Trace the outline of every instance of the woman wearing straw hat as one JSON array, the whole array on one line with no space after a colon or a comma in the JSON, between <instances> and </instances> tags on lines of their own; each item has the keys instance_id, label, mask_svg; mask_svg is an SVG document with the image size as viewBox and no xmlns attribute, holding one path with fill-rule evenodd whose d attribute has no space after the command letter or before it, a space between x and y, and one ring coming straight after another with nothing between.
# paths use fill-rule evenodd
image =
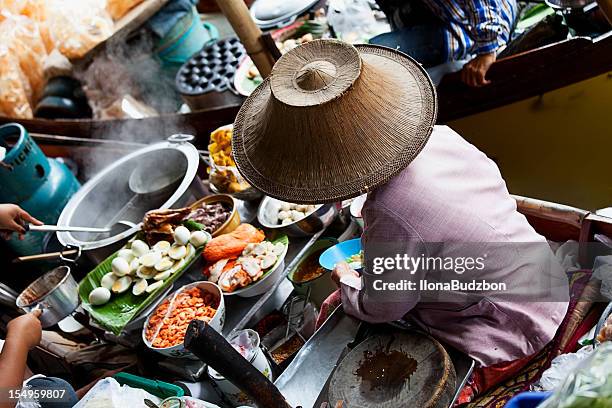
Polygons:
<instances>
[{"instance_id":1,"label":"woman wearing straw hat","mask_svg":"<svg viewBox=\"0 0 612 408\"><path fill-rule=\"evenodd\" d=\"M476 393L512 374L552 339L568 307L567 280L559 264L555 261L545 239L536 233L517 209L494 162L448 127L434 127L437 106L434 88L421 66L409 57L391 49L369 45L352 46L335 40L310 42L282 56L267 79L246 99L234 123L233 154L242 175L253 185L273 197L295 203L335 202L368 193L363 212L365 227L362 239L366 264L361 275L344 265L338 265L333 273L340 287L344 311L368 322L389 322L402 319L409 320L434 336L474 358L481 365L481 381L469 392ZM448 284L460 277L510 286L509 294L489 290L431 289L426 285ZM438 258L455 265L455 269L436 263ZM425 281L425 290L418 288Z\"/></svg>"}]
</instances>

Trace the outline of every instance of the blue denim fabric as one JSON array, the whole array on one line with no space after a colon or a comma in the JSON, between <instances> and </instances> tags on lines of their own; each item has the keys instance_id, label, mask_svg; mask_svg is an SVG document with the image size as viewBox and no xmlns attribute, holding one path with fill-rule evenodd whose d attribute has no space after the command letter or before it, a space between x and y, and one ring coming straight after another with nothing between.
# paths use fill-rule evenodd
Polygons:
<instances>
[{"instance_id":1,"label":"blue denim fabric","mask_svg":"<svg viewBox=\"0 0 612 408\"><path fill-rule=\"evenodd\" d=\"M78 398L72 386L66 381L60 378L50 377L36 377L27 382L27 384L32 390L65 390L65 392L62 399L58 401L46 401L48 400L39 401L41 408L71 408L78 402Z\"/></svg>"}]
</instances>

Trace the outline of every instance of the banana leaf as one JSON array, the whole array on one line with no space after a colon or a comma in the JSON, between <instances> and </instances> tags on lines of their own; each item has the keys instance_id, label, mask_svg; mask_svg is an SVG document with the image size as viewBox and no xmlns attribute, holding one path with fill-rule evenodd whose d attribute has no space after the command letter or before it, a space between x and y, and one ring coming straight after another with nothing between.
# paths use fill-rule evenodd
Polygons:
<instances>
[{"instance_id":1,"label":"banana leaf","mask_svg":"<svg viewBox=\"0 0 612 408\"><path fill-rule=\"evenodd\" d=\"M130 289L121 294L113 294L110 300L106 304L95 306L90 303L88 297L90 292L94 289L101 286L100 281L105 274L112 271L111 264L113 259L117 256L117 252L111 255L85 276L85 277L79 284L79 295L82 306L99 325L118 336L127 324L142 311L147 307L175 281L179 277L185 272L202 253L203 246L194 251L185 261L183 265L167 279L165 280L163 285L152 293L135 296Z\"/></svg>"}]
</instances>

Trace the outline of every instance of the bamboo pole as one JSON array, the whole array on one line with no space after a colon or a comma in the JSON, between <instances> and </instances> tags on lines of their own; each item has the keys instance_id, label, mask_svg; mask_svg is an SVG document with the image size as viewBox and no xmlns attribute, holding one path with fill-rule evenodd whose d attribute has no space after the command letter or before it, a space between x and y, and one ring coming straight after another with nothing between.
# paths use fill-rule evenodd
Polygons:
<instances>
[{"instance_id":1,"label":"bamboo pole","mask_svg":"<svg viewBox=\"0 0 612 408\"><path fill-rule=\"evenodd\" d=\"M217 0L217 4L233 28L263 78L266 78L270 73L275 61L262 40L262 32L251 17L248 9L243 0Z\"/></svg>"}]
</instances>

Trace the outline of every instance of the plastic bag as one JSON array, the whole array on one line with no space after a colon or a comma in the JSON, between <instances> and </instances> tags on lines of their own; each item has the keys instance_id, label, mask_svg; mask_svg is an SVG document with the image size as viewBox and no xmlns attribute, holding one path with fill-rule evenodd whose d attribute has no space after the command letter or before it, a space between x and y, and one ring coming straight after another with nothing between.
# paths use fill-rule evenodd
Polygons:
<instances>
[{"instance_id":1,"label":"plastic bag","mask_svg":"<svg viewBox=\"0 0 612 408\"><path fill-rule=\"evenodd\" d=\"M21 69L18 59L10 51L6 45L0 45L0 113L4 116L16 118L33 118L33 113L29 101L31 93L31 89L28 81Z\"/></svg>"},{"instance_id":2,"label":"plastic bag","mask_svg":"<svg viewBox=\"0 0 612 408\"><path fill-rule=\"evenodd\" d=\"M567 373L575 369L579 364L593 353L593 346L589 346L581 349L575 353L569 353L560 355L553 359L549 368L544 372L539 380L530 388L534 391L551 391L558 387L563 381L567 377Z\"/></svg>"},{"instance_id":3,"label":"plastic bag","mask_svg":"<svg viewBox=\"0 0 612 408\"><path fill-rule=\"evenodd\" d=\"M56 46L60 52L70 59L80 58L99 43L107 39L113 32L114 24L112 19L105 8L107 2L95 0L46 0L47 21L51 35Z\"/></svg>"},{"instance_id":4,"label":"plastic bag","mask_svg":"<svg viewBox=\"0 0 612 408\"><path fill-rule=\"evenodd\" d=\"M126 13L134 7L142 2L144 0L109 0L106 8L109 13L114 20L118 20L123 17Z\"/></svg>"},{"instance_id":5,"label":"plastic bag","mask_svg":"<svg viewBox=\"0 0 612 408\"><path fill-rule=\"evenodd\" d=\"M593 277L597 279L601 280L601 284L600 293L607 298L612 301L612 256L599 256L595 258L593 268Z\"/></svg>"},{"instance_id":6,"label":"plastic bag","mask_svg":"<svg viewBox=\"0 0 612 408\"><path fill-rule=\"evenodd\" d=\"M46 48L39 33L38 26L34 21L27 17L3 12L3 20L0 24L0 43L5 44L10 52L15 56L19 63L21 70L29 82L31 92L27 95L30 103L35 104L42 93L45 81L44 77L43 64L47 54Z\"/></svg>"},{"instance_id":7,"label":"plastic bag","mask_svg":"<svg viewBox=\"0 0 612 408\"><path fill-rule=\"evenodd\" d=\"M126 385L121 386L113 377L107 377L97 382L93 388L73 407L76 408L111 408L140 407L145 406L143 402L145 398L150 400L159 405L160 399L141 389L133 388Z\"/></svg>"},{"instance_id":8,"label":"plastic bag","mask_svg":"<svg viewBox=\"0 0 612 408\"><path fill-rule=\"evenodd\" d=\"M598 348L586 359L579 364L566 378L560 387L554 392L552 396L542 403L538 408L612 408L612 343L603 343L599 348Z\"/></svg>"},{"instance_id":9,"label":"plastic bag","mask_svg":"<svg viewBox=\"0 0 612 408\"><path fill-rule=\"evenodd\" d=\"M0 0L0 9L15 15L21 15L29 18L37 24L39 32L46 49L47 53L51 52L55 46L53 41L46 21L47 16L45 0Z\"/></svg>"}]
</instances>

